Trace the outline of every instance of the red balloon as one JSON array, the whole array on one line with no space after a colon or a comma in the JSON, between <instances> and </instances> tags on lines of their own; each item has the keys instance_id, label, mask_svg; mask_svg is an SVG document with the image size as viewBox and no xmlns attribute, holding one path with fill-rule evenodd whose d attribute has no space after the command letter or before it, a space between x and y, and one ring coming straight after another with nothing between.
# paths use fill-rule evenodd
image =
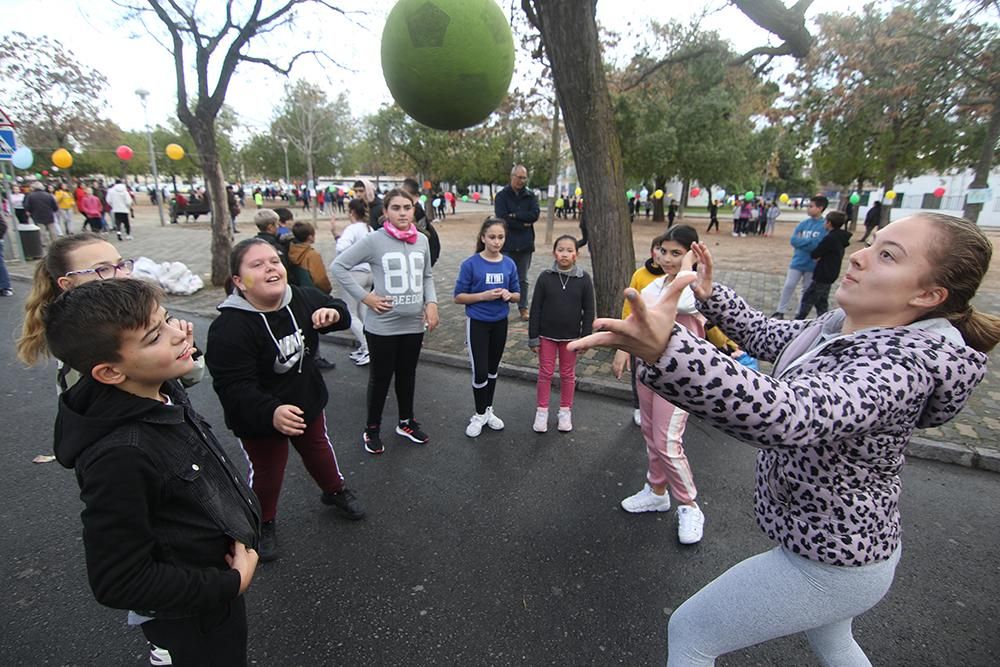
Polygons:
<instances>
[{"instance_id":1,"label":"red balloon","mask_svg":"<svg viewBox=\"0 0 1000 667\"><path fill-rule=\"evenodd\" d=\"M130 147L126 145L120 145L116 150L116 156L123 161L127 161L131 159L134 155L134 151Z\"/></svg>"},{"instance_id":2,"label":"red balloon","mask_svg":"<svg viewBox=\"0 0 1000 667\"><path fill-rule=\"evenodd\" d=\"M946 191L944 187L938 187L933 191L933 195L938 198L942 198Z\"/></svg>"},{"instance_id":3,"label":"red balloon","mask_svg":"<svg viewBox=\"0 0 1000 667\"><path fill-rule=\"evenodd\" d=\"M698 197L701 191L699 187L695 187L690 189L690 195L693 197Z\"/></svg>"},{"instance_id":4,"label":"red balloon","mask_svg":"<svg viewBox=\"0 0 1000 667\"><path fill-rule=\"evenodd\" d=\"M49 175L49 171L47 170L43 170L41 173L45 176L47 176Z\"/></svg>"},{"instance_id":5,"label":"red balloon","mask_svg":"<svg viewBox=\"0 0 1000 667\"><path fill-rule=\"evenodd\" d=\"M481 194L477 192L476 192L472 194L472 196L473 200L478 202L481 196Z\"/></svg>"}]
</instances>

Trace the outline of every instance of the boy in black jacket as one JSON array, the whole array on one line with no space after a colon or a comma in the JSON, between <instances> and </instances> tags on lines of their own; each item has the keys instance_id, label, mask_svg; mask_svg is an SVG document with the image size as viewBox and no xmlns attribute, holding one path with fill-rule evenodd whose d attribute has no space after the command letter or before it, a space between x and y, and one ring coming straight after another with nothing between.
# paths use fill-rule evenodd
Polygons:
<instances>
[{"instance_id":1,"label":"boy in black jacket","mask_svg":"<svg viewBox=\"0 0 1000 667\"><path fill-rule=\"evenodd\" d=\"M178 378L191 370L193 350L185 331L176 327L159 302L159 289L137 279L94 281L62 293L44 315L48 348L84 377L61 397L55 429L55 453L62 466L75 468L85 507L81 515L88 577L98 603L129 611L128 624L139 624L148 640L171 653L174 666L211 664L246 665L247 626L244 598L256 568L260 513L256 497L232 465L207 424L192 408Z\"/></svg>"},{"instance_id":2,"label":"boy in black jacket","mask_svg":"<svg viewBox=\"0 0 1000 667\"><path fill-rule=\"evenodd\" d=\"M795 319L805 319L811 308L815 306L818 317L828 311L828 300L831 287L839 275L845 250L850 245L850 233L842 229L847 219L846 213L839 211L832 211L827 214L825 226L828 233L811 253L811 257L817 261L812 282L803 294L799 311Z\"/></svg>"}]
</instances>

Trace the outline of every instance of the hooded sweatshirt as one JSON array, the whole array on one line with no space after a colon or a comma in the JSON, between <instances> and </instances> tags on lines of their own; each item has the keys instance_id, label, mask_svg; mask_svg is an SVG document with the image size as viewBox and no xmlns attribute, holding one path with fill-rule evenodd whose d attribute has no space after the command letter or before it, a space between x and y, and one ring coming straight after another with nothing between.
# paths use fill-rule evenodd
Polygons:
<instances>
[{"instance_id":1,"label":"hooded sweatshirt","mask_svg":"<svg viewBox=\"0 0 1000 667\"><path fill-rule=\"evenodd\" d=\"M572 340L591 334L595 311L594 289L590 276L575 264L567 271L561 271L555 263L543 272L537 278L531 304L529 323L529 346L538 347L540 337L558 341Z\"/></svg>"},{"instance_id":2,"label":"hooded sweatshirt","mask_svg":"<svg viewBox=\"0 0 1000 667\"><path fill-rule=\"evenodd\" d=\"M845 250L850 244L851 234L843 229L831 229L811 254L813 258L817 260L812 280L820 284L832 284L837 278L841 270Z\"/></svg>"},{"instance_id":3,"label":"hooded sweatshirt","mask_svg":"<svg viewBox=\"0 0 1000 667\"><path fill-rule=\"evenodd\" d=\"M304 243L292 242L288 248L288 259L294 266L299 267L307 272L312 283L315 287L325 294L330 294L332 287L324 265L322 257L319 252L315 250L311 243Z\"/></svg>"},{"instance_id":4,"label":"hooded sweatshirt","mask_svg":"<svg viewBox=\"0 0 1000 667\"><path fill-rule=\"evenodd\" d=\"M334 276L341 286L357 301L361 301L369 294L350 275L351 268L361 263L369 263L373 274L373 290L377 295L393 297L394 307L381 314L369 309L366 313L364 327L369 333L385 336L420 333L424 331L424 304L438 302L434 285L427 238L422 234L417 234L415 243L409 243L393 237L382 228L360 239L344 252L339 254L331 266Z\"/></svg>"},{"instance_id":5,"label":"hooded sweatshirt","mask_svg":"<svg viewBox=\"0 0 1000 667\"><path fill-rule=\"evenodd\" d=\"M956 416L985 375L987 355L968 347L950 322L939 317L899 327L864 329L843 335L844 312L838 308L814 320L776 321L755 310L728 288L716 283L710 299L698 305L702 313L732 336L752 356L775 363L773 377L752 371L677 325L662 357L653 366L642 364L639 378L668 401L702 417L720 429L761 449L757 458L755 512L758 524L768 537L791 552L816 561L839 566L860 566L888 559L900 544L899 474L913 429L942 425ZM693 370L699 374L698 382L690 381Z\"/></svg>"},{"instance_id":6,"label":"hooded sweatshirt","mask_svg":"<svg viewBox=\"0 0 1000 667\"><path fill-rule=\"evenodd\" d=\"M274 410L284 404L295 405L304 412L303 419L308 423L318 417L328 401L327 387L315 362L319 341L318 334L347 329L352 319L344 302L310 287L288 286L279 307L272 311L260 311L238 293L231 294L218 307L220 314L210 325L205 359L213 379L213 386L224 409L226 423L236 436L252 438L280 437L272 422ZM341 317L333 325L320 329L312 328L312 313L321 308L335 308Z\"/></svg>"},{"instance_id":7,"label":"hooded sweatshirt","mask_svg":"<svg viewBox=\"0 0 1000 667\"><path fill-rule=\"evenodd\" d=\"M107 203L111 208L111 213L129 213L133 204L133 200L132 196L128 191L127 186L123 183L117 183L108 190L106 198Z\"/></svg>"},{"instance_id":8,"label":"hooded sweatshirt","mask_svg":"<svg viewBox=\"0 0 1000 667\"><path fill-rule=\"evenodd\" d=\"M793 255L789 268L808 273L813 271L815 267L815 261L811 256L812 252L826 235L825 222L824 218L807 218L797 225L790 239L790 243L794 249Z\"/></svg>"},{"instance_id":9,"label":"hooded sweatshirt","mask_svg":"<svg viewBox=\"0 0 1000 667\"><path fill-rule=\"evenodd\" d=\"M240 575L226 564L225 557L235 539L257 549L261 513L255 496L226 456L207 423L192 408L182 387L172 380L160 388L170 404L139 397L86 376L61 396L55 428L55 455L63 466L75 469L85 507L81 515L88 576L97 601L109 607L134 610L147 617L173 618L197 614L217 607L239 595Z\"/></svg>"}]
</instances>

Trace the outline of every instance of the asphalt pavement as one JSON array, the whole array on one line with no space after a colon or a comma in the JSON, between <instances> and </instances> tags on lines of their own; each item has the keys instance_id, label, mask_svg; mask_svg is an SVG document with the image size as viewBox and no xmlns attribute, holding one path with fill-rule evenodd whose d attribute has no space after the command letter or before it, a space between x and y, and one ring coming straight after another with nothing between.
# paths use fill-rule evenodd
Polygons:
<instances>
[{"instance_id":1,"label":"asphalt pavement","mask_svg":"<svg viewBox=\"0 0 1000 667\"><path fill-rule=\"evenodd\" d=\"M348 364L341 347L327 349L339 367L328 374L330 434L348 482L368 508L368 519L350 523L319 502L319 491L292 453L279 509L280 561L261 565L248 595L251 663L258 665L652 665L665 663L667 621L673 609L726 568L771 546L754 524L751 505L754 450L692 420L684 437L707 519L704 541L689 548L677 544L675 514L627 515L617 503L643 485L645 451L628 403L593 393L578 393L572 434L533 434L534 385L517 379L501 378L495 403L508 428L472 440L463 435L472 402L468 371L422 361L418 374L417 416L432 439L423 448L386 433L386 454L373 458L360 447L367 370ZM87 584L80 533L78 488L73 473L55 463L33 464L32 457L49 451L56 404L53 364L26 370L15 358L11 344L0 346L5 463L0 478L0 568L5 594L0 610L0 665L142 665L147 657L141 632L125 626L125 612L103 608L94 601ZM998 576L1000 572L1000 485L994 473L911 459L903 474L904 553L890 594L855 623L855 634L875 665L1000 665ZM796 635L720 658L719 665L816 665L804 639ZM213 425L234 460L242 460L208 378L190 391L194 404ZM0 298L0 325L12 341L24 299ZM203 343L209 321L196 318L196 338ZM391 397L385 413L391 418L395 407Z\"/></svg>"}]
</instances>

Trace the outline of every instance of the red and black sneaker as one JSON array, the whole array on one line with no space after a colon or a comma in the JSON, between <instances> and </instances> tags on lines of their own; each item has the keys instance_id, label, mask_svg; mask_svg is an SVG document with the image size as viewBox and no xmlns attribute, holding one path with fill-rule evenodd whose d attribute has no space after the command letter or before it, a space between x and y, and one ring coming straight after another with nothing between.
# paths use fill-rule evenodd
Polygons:
<instances>
[{"instance_id":1,"label":"red and black sneaker","mask_svg":"<svg viewBox=\"0 0 1000 667\"><path fill-rule=\"evenodd\" d=\"M413 442L419 444L425 444L429 441L429 437L422 430L419 423L412 419L399 422L395 430L396 434L407 438Z\"/></svg>"},{"instance_id":2,"label":"red and black sneaker","mask_svg":"<svg viewBox=\"0 0 1000 667\"><path fill-rule=\"evenodd\" d=\"M372 454L380 454L384 452L384 447L380 437L380 433L378 429L366 429L363 434L363 443L366 451Z\"/></svg>"}]
</instances>

